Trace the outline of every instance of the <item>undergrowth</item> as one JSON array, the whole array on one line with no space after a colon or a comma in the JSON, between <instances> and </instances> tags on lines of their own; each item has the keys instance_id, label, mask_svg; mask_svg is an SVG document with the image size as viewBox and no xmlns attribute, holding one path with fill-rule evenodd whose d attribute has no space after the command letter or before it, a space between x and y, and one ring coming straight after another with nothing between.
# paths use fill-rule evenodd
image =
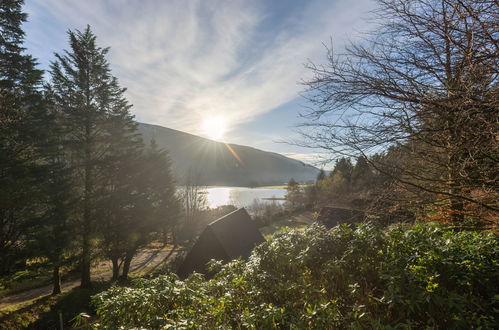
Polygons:
<instances>
[{"instance_id":1,"label":"undergrowth","mask_svg":"<svg viewBox=\"0 0 499 330\"><path fill-rule=\"evenodd\" d=\"M289 230L274 235L272 239L257 247L247 261L239 260L224 265L213 263L220 271L209 281L197 273L182 282L173 274L163 275L151 280L136 279L131 287L113 287L93 298L99 317L97 328L189 328L247 328L251 329L272 328L382 328L391 327L411 329L426 328L457 329L497 327L498 309L498 261L499 241L494 234L472 231L454 231L444 226L431 223L427 224L393 226L387 229L370 224L354 226L343 225L329 230L315 224L304 230Z\"/></svg>"}]
</instances>

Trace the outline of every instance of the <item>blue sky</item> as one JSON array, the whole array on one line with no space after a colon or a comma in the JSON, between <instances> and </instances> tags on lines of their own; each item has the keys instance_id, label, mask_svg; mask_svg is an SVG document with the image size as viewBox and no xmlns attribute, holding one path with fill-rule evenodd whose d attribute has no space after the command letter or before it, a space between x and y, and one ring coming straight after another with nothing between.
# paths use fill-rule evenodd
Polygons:
<instances>
[{"instance_id":1,"label":"blue sky","mask_svg":"<svg viewBox=\"0 0 499 330\"><path fill-rule=\"evenodd\" d=\"M296 139L293 127L302 121L298 116L305 101L298 95L304 88L299 82L311 75L303 66L309 60L315 63L324 62L326 55L324 44L332 40L335 50L340 50L348 40L354 40L368 27L364 20L373 6L372 0L288 0L247 1L212 0L200 1L180 0L176 1L152 0L26 0L25 10L29 16L24 28L26 32L26 47L46 70L55 53L68 48L66 30L71 29L82 29L90 23L100 46L111 47L108 59L114 74L128 90L126 96L134 106L132 110L138 121L160 125L204 136L203 121L212 118L222 118L227 129L221 140L285 154L311 163L317 156L318 151L298 147L281 142Z\"/></svg>"}]
</instances>

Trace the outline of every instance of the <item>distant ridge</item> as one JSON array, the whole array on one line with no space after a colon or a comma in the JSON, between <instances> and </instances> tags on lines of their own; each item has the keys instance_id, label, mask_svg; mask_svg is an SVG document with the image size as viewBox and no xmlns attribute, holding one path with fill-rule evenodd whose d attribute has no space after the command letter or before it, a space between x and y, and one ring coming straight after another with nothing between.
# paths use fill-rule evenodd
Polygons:
<instances>
[{"instance_id":1,"label":"distant ridge","mask_svg":"<svg viewBox=\"0 0 499 330\"><path fill-rule=\"evenodd\" d=\"M243 186L258 186L283 184L293 177L296 181L303 182L314 180L319 172L317 168L294 159L289 158L277 153L264 151L248 146L222 143L184 132L156 125L139 123L139 130L147 146L153 137L159 148L167 150L171 159L173 172L178 181L190 170L199 175L201 184L208 185Z\"/></svg>"}]
</instances>

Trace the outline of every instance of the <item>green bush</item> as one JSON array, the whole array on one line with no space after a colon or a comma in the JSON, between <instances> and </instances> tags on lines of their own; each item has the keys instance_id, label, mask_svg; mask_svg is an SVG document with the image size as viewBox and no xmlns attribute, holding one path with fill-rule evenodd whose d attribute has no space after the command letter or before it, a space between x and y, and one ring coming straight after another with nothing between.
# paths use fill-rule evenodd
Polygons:
<instances>
[{"instance_id":1,"label":"green bush","mask_svg":"<svg viewBox=\"0 0 499 330\"><path fill-rule=\"evenodd\" d=\"M369 224L355 226L339 226L328 231L316 224L303 231L290 230L276 234L271 240L257 247L247 262L240 260L224 265L214 263L220 270L212 280L206 280L198 273L181 282L173 273L151 280L136 280L133 287L114 287L92 298L100 318L98 326L105 328L177 328L375 328L386 327L409 328L495 328L497 316L498 240L494 234L467 231L455 232L440 225L428 224L409 226L396 226L386 229Z\"/></svg>"}]
</instances>

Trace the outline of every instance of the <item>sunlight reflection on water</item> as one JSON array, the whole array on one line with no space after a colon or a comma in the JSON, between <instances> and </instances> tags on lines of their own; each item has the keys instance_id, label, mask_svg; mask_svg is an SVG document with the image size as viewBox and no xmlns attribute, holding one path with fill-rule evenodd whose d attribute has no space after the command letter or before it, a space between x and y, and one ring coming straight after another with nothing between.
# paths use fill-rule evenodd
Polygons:
<instances>
[{"instance_id":1,"label":"sunlight reflection on water","mask_svg":"<svg viewBox=\"0 0 499 330\"><path fill-rule=\"evenodd\" d=\"M215 208L224 205L233 205L237 207L246 207L251 205L255 199L259 199L261 201L266 201L261 198L284 198L286 194L286 189L255 188L237 187L209 187L207 190L207 194L208 204L210 208ZM284 201L276 201L280 203Z\"/></svg>"}]
</instances>

